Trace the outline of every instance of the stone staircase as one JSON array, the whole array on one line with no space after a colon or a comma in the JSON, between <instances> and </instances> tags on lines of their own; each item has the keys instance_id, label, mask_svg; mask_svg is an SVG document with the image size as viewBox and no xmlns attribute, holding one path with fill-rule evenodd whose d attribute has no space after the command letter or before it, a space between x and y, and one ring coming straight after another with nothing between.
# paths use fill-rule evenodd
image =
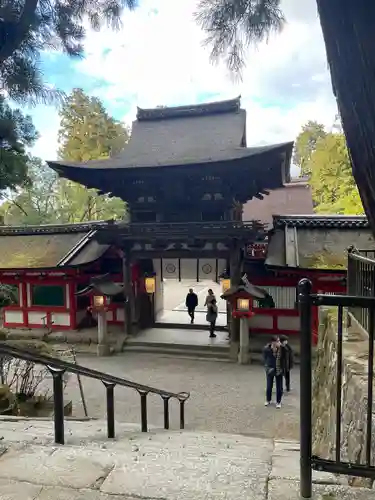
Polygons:
<instances>
[{"instance_id":1,"label":"stone staircase","mask_svg":"<svg viewBox=\"0 0 375 500\"><path fill-rule=\"evenodd\" d=\"M63 447L53 444L53 422L49 420L34 420L7 417L0 420L1 453L0 460L0 500L129 500L133 499L156 500L297 500L299 496L299 460L298 443L268 440L248 436L213 433L196 433L188 431L165 431L152 427L148 433L139 433L139 425L116 423L116 440L107 440L106 435L106 422L98 420L68 420L65 427L66 443ZM373 490L350 488L344 485L345 480L326 473L314 473L315 498L322 500L368 500L374 496Z\"/></svg>"}]
</instances>

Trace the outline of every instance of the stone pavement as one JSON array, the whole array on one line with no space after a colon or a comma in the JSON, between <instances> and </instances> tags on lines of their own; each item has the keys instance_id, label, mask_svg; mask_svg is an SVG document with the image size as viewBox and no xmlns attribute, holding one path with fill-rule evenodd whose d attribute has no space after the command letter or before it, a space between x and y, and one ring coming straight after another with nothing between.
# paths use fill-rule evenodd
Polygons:
<instances>
[{"instance_id":1,"label":"stone pavement","mask_svg":"<svg viewBox=\"0 0 375 500\"><path fill-rule=\"evenodd\" d=\"M298 500L299 451L297 443L217 433L195 433L187 431L164 431L155 429L148 433L135 432L131 425L117 424L119 433L117 439L110 441L105 439L106 425L101 421L67 422L67 443L64 447L52 444L52 421L35 421L13 418L0 420L3 450L0 459L0 500L128 500L136 498L147 500ZM353 489L343 485L343 481L327 473L314 473L316 499L368 500L374 496L373 490Z\"/></svg>"},{"instance_id":2,"label":"stone pavement","mask_svg":"<svg viewBox=\"0 0 375 500\"><path fill-rule=\"evenodd\" d=\"M299 404L300 396L298 368L294 369L292 375L292 392L284 397L282 410L276 410L274 406L268 408L264 408L265 392L265 376L264 367L257 365L244 366L223 362L210 362L199 360L167 357L136 353L125 354L107 358L85 357L79 356L77 361L85 366L147 385L164 389L172 392L189 391L191 396L186 405L186 426L188 430L199 431L210 431L245 434L254 436L297 440L299 436ZM138 423L140 418L140 396L135 390L115 387L115 411L116 419L131 423ZM104 418L106 410L105 388L101 382L82 377L85 397L90 417ZM150 424L163 427L163 405L159 397L150 395L148 399L148 419ZM77 379L72 374L65 392L66 400L73 400L73 415L77 417L83 416ZM175 401L171 401L171 428L178 427L178 406Z\"/></svg>"}]
</instances>

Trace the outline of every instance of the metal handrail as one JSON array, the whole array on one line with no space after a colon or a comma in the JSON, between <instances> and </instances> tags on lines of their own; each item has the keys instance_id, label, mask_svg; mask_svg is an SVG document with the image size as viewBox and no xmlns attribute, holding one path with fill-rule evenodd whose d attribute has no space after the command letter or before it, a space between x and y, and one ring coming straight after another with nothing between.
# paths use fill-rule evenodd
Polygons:
<instances>
[{"instance_id":1,"label":"metal handrail","mask_svg":"<svg viewBox=\"0 0 375 500\"><path fill-rule=\"evenodd\" d=\"M354 252L348 253L349 260L350 259L357 260L362 262L374 265L375 264L375 260L368 257L366 257L358 253L353 251Z\"/></svg>"},{"instance_id":2,"label":"metal handrail","mask_svg":"<svg viewBox=\"0 0 375 500\"><path fill-rule=\"evenodd\" d=\"M46 366L52 374L53 380L54 414L55 436L55 442L59 444L64 444L64 412L63 389L63 376L66 371L101 381L105 385L107 396L107 431L108 438L115 438L114 397L114 389L116 385L130 388L135 390L139 393L141 400L141 428L142 432L147 432L148 428L147 421L147 397L149 393L158 395L162 398L164 406L164 428L169 430L169 400L174 399L178 400L180 405L180 429L184 429L185 423L185 403L190 396L190 393L186 392L175 393L136 383L129 380L85 367L81 365L75 364L53 357L41 355L22 348L10 346L3 342L0 342L0 357L8 356Z\"/></svg>"}]
</instances>

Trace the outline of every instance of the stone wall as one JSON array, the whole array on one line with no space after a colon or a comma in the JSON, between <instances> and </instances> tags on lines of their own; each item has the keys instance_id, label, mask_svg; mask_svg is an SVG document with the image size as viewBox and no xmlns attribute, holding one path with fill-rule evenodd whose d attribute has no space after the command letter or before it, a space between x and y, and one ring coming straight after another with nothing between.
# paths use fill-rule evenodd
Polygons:
<instances>
[{"instance_id":1,"label":"stone wall","mask_svg":"<svg viewBox=\"0 0 375 500\"><path fill-rule=\"evenodd\" d=\"M367 413L367 376L368 340L359 333L352 331L344 335L343 348L343 363L341 425L341 461L365 464L365 448ZM335 459L337 384L337 329L328 312L322 320L314 372L313 393L313 454L321 458L330 459ZM371 480L359 478L348 478L350 485L372 487ZM372 464L375 464L375 419L373 414Z\"/></svg>"}]
</instances>

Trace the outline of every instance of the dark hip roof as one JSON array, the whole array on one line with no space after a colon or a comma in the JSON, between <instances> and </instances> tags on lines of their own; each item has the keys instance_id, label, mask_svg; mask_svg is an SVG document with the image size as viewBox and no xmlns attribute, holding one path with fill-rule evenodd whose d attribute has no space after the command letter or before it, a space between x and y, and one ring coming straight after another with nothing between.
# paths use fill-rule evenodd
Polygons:
<instances>
[{"instance_id":1,"label":"dark hip roof","mask_svg":"<svg viewBox=\"0 0 375 500\"><path fill-rule=\"evenodd\" d=\"M61 175L70 178L68 172L74 169L92 168L105 170L110 169L121 169L188 165L237 160L273 151L287 152L286 178L289 177L290 152L293 144L289 143L267 146L246 148L246 111L240 108L240 97L232 100L196 105L174 107L170 108L138 109L137 119L133 123L131 137L123 152L109 159L101 160L96 160L80 163L57 161L47 163Z\"/></svg>"}]
</instances>

